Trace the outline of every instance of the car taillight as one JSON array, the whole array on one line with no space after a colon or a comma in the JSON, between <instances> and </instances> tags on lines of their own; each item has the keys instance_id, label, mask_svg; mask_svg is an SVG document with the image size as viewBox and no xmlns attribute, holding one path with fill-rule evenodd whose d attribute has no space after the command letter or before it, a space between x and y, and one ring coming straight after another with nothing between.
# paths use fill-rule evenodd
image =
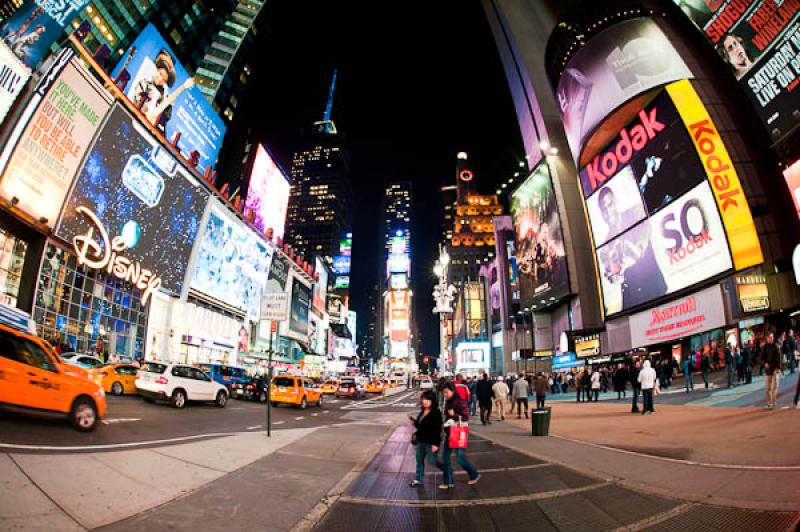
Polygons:
<instances>
[{"instance_id":1,"label":"car taillight","mask_svg":"<svg viewBox=\"0 0 800 532\"><path fill-rule=\"evenodd\" d=\"M250 390L254 389L254 385L252 384L250 384L246 386L246 389Z\"/></svg>"},{"instance_id":2,"label":"car taillight","mask_svg":"<svg viewBox=\"0 0 800 532\"><path fill-rule=\"evenodd\" d=\"M164 385L168 384L168 380L166 377L162 376L159 376L155 381L156 384L160 384Z\"/></svg>"}]
</instances>

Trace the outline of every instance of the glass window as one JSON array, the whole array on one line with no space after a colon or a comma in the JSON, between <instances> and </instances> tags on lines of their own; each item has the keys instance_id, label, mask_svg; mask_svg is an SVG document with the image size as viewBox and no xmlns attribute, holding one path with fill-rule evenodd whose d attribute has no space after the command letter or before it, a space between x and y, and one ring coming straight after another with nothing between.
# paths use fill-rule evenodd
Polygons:
<instances>
[{"instance_id":1,"label":"glass window","mask_svg":"<svg viewBox=\"0 0 800 532\"><path fill-rule=\"evenodd\" d=\"M115 370L117 374L131 376L135 376L137 373L137 368L133 366L118 366Z\"/></svg>"},{"instance_id":2,"label":"glass window","mask_svg":"<svg viewBox=\"0 0 800 532\"><path fill-rule=\"evenodd\" d=\"M172 375L178 377L188 378L192 378L191 375L191 368L184 366L174 366L172 370Z\"/></svg>"},{"instance_id":3,"label":"glass window","mask_svg":"<svg viewBox=\"0 0 800 532\"><path fill-rule=\"evenodd\" d=\"M291 387L295 387L295 379L290 377L277 377L273 379L274 385L278 386Z\"/></svg>"},{"instance_id":4,"label":"glass window","mask_svg":"<svg viewBox=\"0 0 800 532\"><path fill-rule=\"evenodd\" d=\"M36 344L30 341L20 337L11 337L9 343L13 346L12 348L15 352L15 359L20 362L35 367L48 371L56 371L56 367L51 357L40 347Z\"/></svg>"},{"instance_id":5,"label":"glass window","mask_svg":"<svg viewBox=\"0 0 800 532\"><path fill-rule=\"evenodd\" d=\"M147 362L141 367L140 371L144 371L150 373L163 374L167 367L165 364L163 364L152 362Z\"/></svg>"},{"instance_id":6,"label":"glass window","mask_svg":"<svg viewBox=\"0 0 800 532\"><path fill-rule=\"evenodd\" d=\"M201 381L209 381L211 380L209 376L201 370L194 368L188 368L191 370L190 374L190 378Z\"/></svg>"}]
</instances>

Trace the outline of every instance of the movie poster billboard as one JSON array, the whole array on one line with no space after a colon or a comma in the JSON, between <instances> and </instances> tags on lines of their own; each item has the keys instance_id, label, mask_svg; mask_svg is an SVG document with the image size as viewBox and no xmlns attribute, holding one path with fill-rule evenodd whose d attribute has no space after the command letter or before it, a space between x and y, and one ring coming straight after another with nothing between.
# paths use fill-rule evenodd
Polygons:
<instances>
[{"instance_id":1,"label":"movie poster billboard","mask_svg":"<svg viewBox=\"0 0 800 532\"><path fill-rule=\"evenodd\" d=\"M709 184L704 182L657 213L598 249L597 256L606 314L611 316L645 304L730 270L732 263L725 234Z\"/></svg>"},{"instance_id":2,"label":"movie poster billboard","mask_svg":"<svg viewBox=\"0 0 800 532\"><path fill-rule=\"evenodd\" d=\"M274 238L283 239L290 191L290 184L283 172L262 144L258 144L250 176L245 205L245 209L252 211L254 225L262 232L272 229Z\"/></svg>"},{"instance_id":3,"label":"movie poster billboard","mask_svg":"<svg viewBox=\"0 0 800 532\"><path fill-rule=\"evenodd\" d=\"M595 245L597 247L601 246L645 218L646 214L645 208L637 181L629 164L623 168L619 173L609 180L594 194L587 199L587 209Z\"/></svg>"},{"instance_id":4,"label":"movie poster billboard","mask_svg":"<svg viewBox=\"0 0 800 532\"><path fill-rule=\"evenodd\" d=\"M110 234L123 236L125 257L159 274L162 280L162 288L177 293L181 293L192 247L199 233L209 194L173 156L136 120L121 107L115 104L111 110L74 184L55 233L69 243L75 237L96 229L90 219L78 212L79 207L92 211Z\"/></svg>"},{"instance_id":5,"label":"movie poster billboard","mask_svg":"<svg viewBox=\"0 0 800 532\"><path fill-rule=\"evenodd\" d=\"M499 332L503 327L501 309L503 302L503 291L501 287L501 276L499 270L497 261L493 261L487 265L487 277L489 293L489 301L491 325L492 332Z\"/></svg>"},{"instance_id":6,"label":"movie poster billboard","mask_svg":"<svg viewBox=\"0 0 800 532\"><path fill-rule=\"evenodd\" d=\"M194 290L245 312L248 319L252 321L259 321L261 301L270 267L273 253L272 247L263 240L217 200L213 200L209 207L209 212L199 245L189 286Z\"/></svg>"},{"instance_id":7,"label":"movie poster billboard","mask_svg":"<svg viewBox=\"0 0 800 532\"><path fill-rule=\"evenodd\" d=\"M16 206L30 215L34 220L46 220L47 226L54 226L71 184L80 167L85 154L111 106L112 100L105 91L74 58L65 64L42 98L34 97L29 104L32 108L25 111L32 113L19 138L0 181L0 196L8 200L17 199Z\"/></svg>"},{"instance_id":8,"label":"movie poster billboard","mask_svg":"<svg viewBox=\"0 0 800 532\"><path fill-rule=\"evenodd\" d=\"M309 332L309 310L311 306L312 294L311 288L307 286L298 279L293 278L290 308L289 330L303 341L307 341Z\"/></svg>"},{"instance_id":9,"label":"movie poster billboard","mask_svg":"<svg viewBox=\"0 0 800 532\"><path fill-rule=\"evenodd\" d=\"M27 81L31 75L31 69L18 58L4 42L0 41L0 124L4 120L13 103L19 95Z\"/></svg>"},{"instance_id":10,"label":"movie poster billboard","mask_svg":"<svg viewBox=\"0 0 800 532\"><path fill-rule=\"evenodd\" d=\"M691 72L654 20L647 18L638 18L621 22L594 36L570 59L559 81L556 93L567 138L575 161L579 161L585 143L601 122L615 109L633 97L655 87L674 81L692 77Z\"/></svg>"},{"instance_id":11,"label":"movie poster billboard","mask_svg":"<svg viewBox=\"0 0 800 532\"><path fill-rule=\"evenodd\" d=\"M178 148L187 159L195 151L199 154L197 167L203 172L207 166L215 166L226 128L208 101L194 84L193 80L155 27L150 22L134 41L112 74L112 79L117 76L128 59L127 71L131 77L124 90L126 95L145 115L149 121L172 142L177 132L181 134Z\"/></svg>"},{"instance_id":12,"label":"movie poster billboard","mask_svg":"<svg viewBox=\"0 0 800 532\"><path fill-rule=\"evenodd\" d=\"M796 94L800 72L800 0L745 0L709 2L705 0L674 0L684 13L697 25L739 82L751 100L765 125L773 142L778 142L800 122L800 100Z\"/></svg>"},{"instance_id":13,"label":"movie poster billboard","mask_svg":"<svg viewBox=\"0 0 800 532\"><path fill-rule=\"evenodd\" d=\"M519 270L522 304L526 306L539 304L549 298L559 299L569 293L569 284L562 230L551 178L547 162L543 162L530 175L511 195L511 210L516 232L516 262Z\"/></svg>"},{"instance_id":14,"label":"movie poster billboard","mask_svg":"<svg viewBox=\"0 0 800 532\"><path fill-rule=\"evenodd\" d=\"M286 291L287 282L291 266L287 257L281 253L275 252L272 259L268 276L265 288L265 293L277 293Z\"/></svg>"},{"instance_id":15,"label":"movie poster billboard","mask_svg":"<svg viewBox=\"0 0 800 532\"><path fill-rule=\"evenodd\" d=\"M78 14L88 2L88 0L25 0L17 10L0 28L0 37L16 57L31 69L35 69L48 54L51 46L64 32L66 27Z\"/></svg>"}]
</instances>

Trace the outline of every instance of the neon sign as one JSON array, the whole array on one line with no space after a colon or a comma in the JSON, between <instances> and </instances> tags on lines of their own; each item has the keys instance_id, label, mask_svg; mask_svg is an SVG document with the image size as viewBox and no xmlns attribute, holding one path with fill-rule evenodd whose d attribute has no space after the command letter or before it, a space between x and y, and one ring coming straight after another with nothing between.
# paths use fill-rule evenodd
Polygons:
<instances>
[{"instance_id":1,"label":"neon sign","mask_svg":"<svg viewBox=\"0 0 800 532\"><path fill-rule=\"evenodd\" d=\"M132 284L142 292L141 299L142 305L146 305L152 293L161 287L161 278L137 262L133 262L119 253L128 247L126 241L121 235L110 239L107 231L102 222L95 213L83 206L78 206L75 212L86 216L94 226L89 228L84 235L78 235L73 238L73 244L79 265L84 265L91 269L102 270ZM95 228L99 236L99 241L95 237Z\"/></svg>"}]
</instances>

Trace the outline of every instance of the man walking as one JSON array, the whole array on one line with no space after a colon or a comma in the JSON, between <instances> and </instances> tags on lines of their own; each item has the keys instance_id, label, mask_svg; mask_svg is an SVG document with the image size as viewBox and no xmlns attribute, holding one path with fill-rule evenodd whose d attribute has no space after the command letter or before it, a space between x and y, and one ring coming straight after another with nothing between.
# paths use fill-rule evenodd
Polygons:
<instances>
[{"instance_id":1,"label":"man walking","mask_svg":"<svg viewBox=\"0 0 800 532\"><path fill-rule=\"evenodd\" d=\"M702 357L701 362L701 371L705 389L709 389L709 373L712 364L709 353L705 352Z\"/></svg>"},{"instance_id":2,"label":"man walking","mask_svg":"<svg viewBox=\"0 0 800 532\"><path fill-rule=\"evenodd\" d=\"M655 412L653 403L654 397L654 391L657 380L657 376L655 370L652 368L649 360L645 360L642 368L638 376L638 382L640 383L643 397L643 404L642 415Z\"/></svg>"},{"instance_id":3,"label":"man walking","mask_svg":"<svg viewBox=\"0 0 800 532\"><path fill-rule=\"evenodd\" d=\"M724 359L726 367L727 373L727 387L730 388L734 386L734 380L735 376L736 364L734 356L731 348L731 344L729 342L724 349Z\"/></svg>"},{"instance_id":4,"label":"man walking","mask_svg":"<svg viewBox=\"0 0 800 532\"><path fill-rule=\"evenodd\" d=\"M632 387L632 406L631 413L639 413L638 403L638 399L641 389L641 385L639 381L640 366L640 362L637 360L631 369L629 377Z\"/></svg>"},{"instance_id":5,"label":"man walking","mask_svg":"<svg viewBox=\"0 0 800 532\"><path fill-rule=\"evenodd\" d=\"M544 375L540 372L537 377L534 385L536 397L536 408L541 409L545 408L545 400L548 389L548 382Z\"/></svg>"},{"instance_id":6,"label":"man walking","mask_svg":"<svg viewBox=\"0 0 800 532\"><path fill-rule=\"evenodd\" d=\"M504 420L505 404L506 398L509 392L509 388L505 382L503 376L498 376L497 380L493 386L492 389L494 396L494 404L497 414L499 420Z\"/></svg>"},{"instance_id":7,"label":"man walking","mask_svg":"<svg viewBox=\"0 0 800 532\"><path fill-rule=\"evenodd\" d=\"M476 391L481 421L484 425L492 423L490 419L494 394L491 383L489 382L487 373L483 373L481 380L477 383Z\"/></svg>"},{"instance_id":8,"label":"man walking","mask_svg":"<svg viewBox=\"0 0 800 532\"><path fill-rule=\"evenodd\" d=\"M467 382L467 386L470 393L470 398L468 404L471 416L475 416L477 409L477 378L469 378Z\"/></svg>"},{"instance_id":9,"label":"man walking","mask_svg":"<svg viewBox=\"0 0 800 532\"><path fill-rule=\"evenodd\" d=\"M691 360L693 358L691 354L683 359L683 370L685 381L685 389L688 394L693 388L693 368Z\"/></svg>"},{"instance_id":10,"label":"man walking","mask_svg":"<svg viewBox=\"0 0 800 532\"><path fill-rule=\"evenodd\" d=\"M517 418L520 419L524 407L525 418L528 418L528 398L530 394L530 389L527 380L523 378L519 378L514 384L512 394L512 402L516 403L517 409Z\"/></svg>"},{"instance_id":11,"label":"man walking","mask_svg":"<svg viewBox=\"0 0 800 532\"><path fill-rule=\"evenodd\" d=\"M766 376L765 382L766 408L771 409L775 407L777 400L777 393L781 371L781 355L775 343L774 333L770 332L767 336L767 342L762 349L762 359L764 363L764 369Z\"/></svg>"},{"instance_id":12,"label":"man walking","mask_svg":"<svg viewBox=\"0 0 800 532\"><path fill-rule=\"evenodd\" d=\"M791 328L786 335L782 347L783 351L787 361L789 373L793 374L795 370L795 355L796 343L794 337L794 332Z\"/></svg>"}]
</instances>

